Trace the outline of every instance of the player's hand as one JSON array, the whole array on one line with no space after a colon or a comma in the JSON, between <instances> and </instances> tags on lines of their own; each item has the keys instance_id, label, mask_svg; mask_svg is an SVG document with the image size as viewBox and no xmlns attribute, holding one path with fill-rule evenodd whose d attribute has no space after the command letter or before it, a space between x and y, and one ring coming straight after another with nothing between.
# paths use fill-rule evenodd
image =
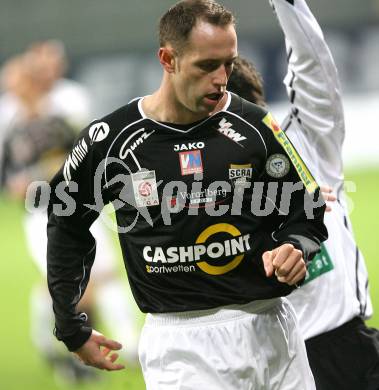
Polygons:
<instances>
[{"instance_id":1,"label":"player's hand","mask_svg":"<svg viewBox=\"0 0 379 390\"><path fill-rule=\"evenodd\" d=\"M334 193L332 188L326 185L322 186L320 186L321 193L326 203L326 211L329 212L333 210L328 202L335 202L337 199Z\"/></svg>"},{"instance_id":2,"label":"player's hand","mask_svg":"<svg viewBox=\"0 0 379 390\"><path fill-rule=\"evenodd\" d=\"M119 355L116 353L111 353L111 351L118 350L122 348L121 344L113 340L108 339L100 333L94 330L93 330L91 335L84 345L74 352L77 358L82 361L85 365L96 367L96 368L109 371L120 370L125 368L125 366L120 364L115 363Z\"/></svg>"},{"instance_id":3,"label":"player's hand","mask_svg":"<svg viewBox=\"0 0 379 390\"><path fill-rule=\"evenodd\" d=\"M294 285L305 277L306 273L306 266L303 257L302 251L298 250L291 244L284 244L270 251L267 251L263 253L262 257L266 274L269 277L275 274L279 282L285 283L289 285Z\"/></svg>"}]
</instances>

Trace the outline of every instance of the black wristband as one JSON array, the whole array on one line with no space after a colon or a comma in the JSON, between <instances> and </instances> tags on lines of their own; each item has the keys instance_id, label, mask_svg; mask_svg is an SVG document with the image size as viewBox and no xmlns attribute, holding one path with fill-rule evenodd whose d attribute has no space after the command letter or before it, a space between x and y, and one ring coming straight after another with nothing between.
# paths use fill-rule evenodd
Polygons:
<instances>
[{"instance_id":1,"label":"black wristband","mask_svg":"<svg viewBox=\"0 0 379 390\"><path fill-rule=\"evenodd\" d=\"M88 340L92 333L92 328L84 326L80 327L77 332L67 337L61 338L61 340L66 346L69 351L72 352L76 351L78 349Z\"/></svg>"}]
</instances>

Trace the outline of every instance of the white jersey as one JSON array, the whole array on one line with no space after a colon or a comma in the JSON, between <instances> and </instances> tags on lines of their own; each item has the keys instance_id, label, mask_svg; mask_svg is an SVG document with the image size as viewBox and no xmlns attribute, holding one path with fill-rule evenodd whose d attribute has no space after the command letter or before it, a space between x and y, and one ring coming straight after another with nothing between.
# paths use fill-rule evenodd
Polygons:
<instances>
[{"instance_id":1,"label":"white jersey","mask_svg":"<svg viewBox=\"0 0 379 390\"><path fill-rule=\"evenodd\" d=\"M288 296L296 310L305 340L335 328L357 316L367 318L372 315L372 306L368 290L368 276L363 257L358 248L351 229L343 186L342 146L345 133L344 116L341 98L341 92L336 67L320 27L304 0L270 0L275 10L281 27L285 35L288 63L288 71L284 81L291 103L291 110L283 125L283 129L297 149L319 184L326 184L333 187L338 199L332 206L332 211L325 214L325 223L328 229L330 238L323 244L322 251L313 261L309 267L305 284Z\"/></svg>"}]
</instances>

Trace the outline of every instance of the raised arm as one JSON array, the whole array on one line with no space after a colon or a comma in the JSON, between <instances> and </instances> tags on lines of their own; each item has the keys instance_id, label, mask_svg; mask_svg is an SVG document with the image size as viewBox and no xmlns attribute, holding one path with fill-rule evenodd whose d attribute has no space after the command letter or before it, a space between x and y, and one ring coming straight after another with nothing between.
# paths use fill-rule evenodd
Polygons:
<instances>
[{"instance_id":1,"label":"raised arm","mask_svg":"<svg viewBox=\"0 0 379 390\"><path fill-rule=\"evenodd\" d=\"M280 26L284 32L285 38L288 62L288 71L284 80L291 103L291 111L293 119L298 120L303 130L310 133L309 136L315 133L319 136L327 136L330 143L334 146L330 153L338 152L334 148L341 148L344 137L344 118L338 74L335 64L320 27L304 0L269 0L276 13Z\"/></svg>"}]
</instances>

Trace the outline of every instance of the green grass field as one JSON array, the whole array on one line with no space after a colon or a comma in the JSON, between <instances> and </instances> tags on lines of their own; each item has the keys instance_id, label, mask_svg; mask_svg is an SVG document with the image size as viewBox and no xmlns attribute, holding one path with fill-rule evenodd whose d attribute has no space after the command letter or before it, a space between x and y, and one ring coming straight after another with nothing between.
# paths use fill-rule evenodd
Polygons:
<instances>
[{"instance_id":1,"label":"green grass field","mask_svg":"<svg viewBox=\"0 0 379 390\"><path fill-rule=\"evenodd\" d=\"M26 250L21 225L23 209L17 204L0 199L1 270L0 279L1 312L0 331L2 352L0 360L0 389L5 390L44 390L69 389L73 387L56 385L52 372L44 363L33 348L29 336L29 293L33 284L38 280L39 276ZM354 225L357 240L365 256L370 276L371 295L374 302L375 315L368 323L379 328L379 263L377 257L377 244L375 236L379 229L379 207L377 203L377 195L379 188L379 169L360 172L351 172L346 175L346 179L356 184L357 192L348 194L355 204L351 215ZM120 372L105 373L103 380L91 385L76 387L76 389L111 390L137 390L144 389L143 381L140 372L135 369L127 369Z\"/></svg>"}]
</instances>

